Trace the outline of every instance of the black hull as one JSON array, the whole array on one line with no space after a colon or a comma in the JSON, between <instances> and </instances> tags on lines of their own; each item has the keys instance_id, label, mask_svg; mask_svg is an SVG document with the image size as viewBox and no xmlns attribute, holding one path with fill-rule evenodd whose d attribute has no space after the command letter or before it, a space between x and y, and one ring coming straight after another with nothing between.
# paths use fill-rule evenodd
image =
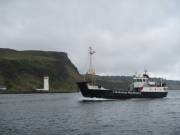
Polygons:
<instances>
[{"instance_id":1,"label":"black hull","mask_svg":"<svg viewBox=\"0 0 180 135\"><path fill-rule=\"evenodd\" d=\"M95 98L93 97L99 98L116 99L123 99L140 98L161 98L166 97L168 92L130 92L126 91L112 90L106 90L92 89L88 89L86 84L88 83L86 82L77 82L78 86L79 87L81 92L84 97L86 97Z\"/></svg>"}]
</instances>

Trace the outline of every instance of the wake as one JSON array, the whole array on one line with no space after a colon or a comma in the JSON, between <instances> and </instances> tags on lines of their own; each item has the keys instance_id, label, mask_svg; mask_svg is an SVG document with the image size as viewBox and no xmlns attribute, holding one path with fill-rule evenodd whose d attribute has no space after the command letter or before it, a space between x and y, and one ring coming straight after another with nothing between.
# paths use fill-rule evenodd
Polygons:
<instances>
[{"instance_id":1,"label":"wake","mask_svg":"<svg viewBox=\"0 0 180 135\"><path fill-rule=\"evenodd\" d=\"M97 98L88 98L84 97L79 99L81 101L95 101L93 102L100 101L114 101L116 99L111 99Z\"/></svg>"}]
</instances>

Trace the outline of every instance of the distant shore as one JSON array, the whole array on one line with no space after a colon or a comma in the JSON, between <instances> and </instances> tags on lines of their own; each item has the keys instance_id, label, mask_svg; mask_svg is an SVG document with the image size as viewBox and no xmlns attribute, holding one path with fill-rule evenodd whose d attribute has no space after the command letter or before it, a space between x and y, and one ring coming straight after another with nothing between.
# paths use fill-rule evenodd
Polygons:
<instances>
[{"instance_id":1,"label":"distant shore","mask_svg":"<svg viewBox=\"0 0 180 135\"><path fill-rule=\"evenodd\" d=\"M50 93L78 93L78 91L44 91L40 92L36 91L0 91L0 94L37 94Z\"/></svg>"}]
</instances>

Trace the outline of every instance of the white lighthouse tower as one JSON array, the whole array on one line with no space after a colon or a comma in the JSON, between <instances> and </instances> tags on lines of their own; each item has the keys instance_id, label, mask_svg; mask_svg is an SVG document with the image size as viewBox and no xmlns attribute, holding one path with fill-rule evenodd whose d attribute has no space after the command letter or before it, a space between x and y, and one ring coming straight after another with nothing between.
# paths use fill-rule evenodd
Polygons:
<instances>
[{"instance_id":1,"label":"white lighthouse tower","mask_svg":"<svg viewBox=\"0 0 180 135\"><path fill-rule=\"evenodd\" d=\"M47 74L45 74L44 77L44 90L49 90L49 78Z\"/></svg>"},{"instance_id":2,"label":"white lighthouse tower","mask_svg":"<svg viewBox=\"0 0 180 135\"><path fill-rule=\"evenodd\" d=\"M49 78L47 74L44 74L44 89L35 89L38 91L42 91L40 92L45 91L49 91Z\"/></svg>"}]
</instances>

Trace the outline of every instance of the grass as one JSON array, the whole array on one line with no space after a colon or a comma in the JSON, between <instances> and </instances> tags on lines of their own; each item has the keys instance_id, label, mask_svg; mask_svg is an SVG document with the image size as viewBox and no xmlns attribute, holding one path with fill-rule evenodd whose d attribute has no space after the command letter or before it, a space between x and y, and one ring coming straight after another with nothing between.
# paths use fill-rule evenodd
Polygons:
<instances>
[{"instance_id":1,"label":"grass","mask_svg":"<svg viewBox=\"0 0 180 135\"><path fill-rule=\"evenodd\" d=\"M4 91L0 90L0 94L6 93Z\"/></svg>"},{"instance_id":2,"label":"grass","mask_svg":"<svg viewBox=\"0 0 180 135\"><path fill-rule=\"evenodd\" d=\"M6 52L0 53L0 57L3 58L13 60L27 59L30 60L56 60L51 54L50 52L40 52L42 51L38 52L39 51L33 52L34 51L30 52L20 51L15 52L17 51L12 51L10 52ZM47 54L47 56L43 56L43 54Z\"/></svg>"}]
</instances>

